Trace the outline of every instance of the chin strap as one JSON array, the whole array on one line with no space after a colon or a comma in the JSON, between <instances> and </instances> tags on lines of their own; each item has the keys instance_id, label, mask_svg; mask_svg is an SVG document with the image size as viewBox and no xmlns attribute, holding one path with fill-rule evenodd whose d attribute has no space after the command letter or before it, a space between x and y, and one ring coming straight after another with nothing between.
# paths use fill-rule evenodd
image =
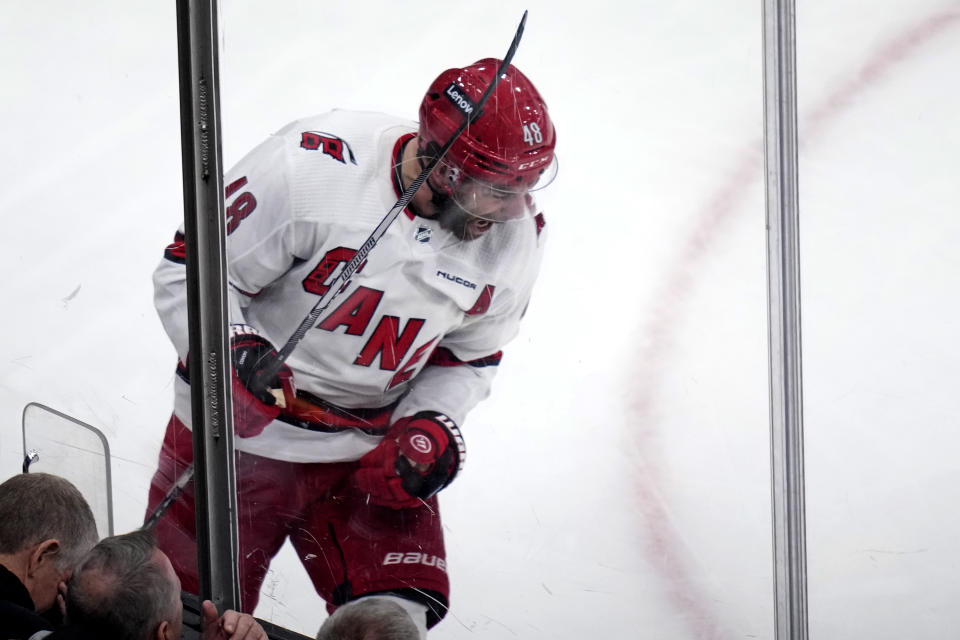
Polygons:
<instances>
[{"instance_id":1,"label":"chin strap","mask_svg":"<svg viewBox=\"0 0 960 640\"><path fill-rule=\"evenodd\" d=\"M440 171L448 172L452 171L456 171L455 179L458 185L461 177L459 170L443 166L438 165L434 171L430 173L424 183L431 191L431 204L437 208L437 212L443 211L449 205L452 200L452 194L455 188L453 185L434 185L433 180ZM436 142L430 142L425 150L423 147L418 147L417 159L422 172L426 168L428 161L433 159L440 149Z\"/></svg>"}]
</instances>

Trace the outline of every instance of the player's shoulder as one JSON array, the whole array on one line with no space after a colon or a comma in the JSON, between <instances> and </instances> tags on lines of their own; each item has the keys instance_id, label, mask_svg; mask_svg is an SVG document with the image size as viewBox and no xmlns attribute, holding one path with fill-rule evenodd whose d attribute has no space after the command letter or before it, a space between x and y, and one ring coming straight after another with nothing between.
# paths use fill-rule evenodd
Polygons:
<instances>
[{"instance_id":1,"label":"player's shoulder","mask_svg":"<svg viewBox=\"0 0 960 640\"><path fill-rule=\"evenodd\" d=\"M494 229L501 231L501 236L496 241L505 248L507 254L525 254L538 253L542 251L547 238L547 223L546 216L531 195L528 199L528 216L495 226Z\"/></svg>"},{"instance_id":2,"label":"player's shoulder","mask_svg":"<svg viewBox=\"0 0 960 640\"><path fill-rule=\"evenodd\" d=\"M310 125L324 124L336 127L348 127L355 125L366 128L382 123L407 122L403 118L393 115L378 111L334 108L324 112L303 117L289 123L280 129L280 133L294 129L303 124Z\"/></svg>"},{"instance_id":3,"label":"player's shoulder","mask_svg":"<svg viewBox=\"0 0 960 640\"><path fill-rule=\"evenodd\" d=\"M543 254L546 238L545 217L538 213L533 216L495 225L482 237L475 241L471 257L474 264L502 287L523 289L536 277Z\"/></svg>"},{"instance_id":4,"label":"player's shoulder","mask_svg":"<svg viewBox=\"0 0 960 640\"><path fill-rule=\"evenodd\" d=\"M390 168L393 163L392 153L398 139L416 129L416 124L399 117L372 111L352 111L339 109L293 121L274 134L284 148L286 171L295 217L313 220L341 219L340 213L346 209L355 213L349 219L365 224L371 216L379 219L386 210L379 198L380 191L390 187Z\"/></svg>"},{"instance_id":5,"label":"player's shoulder","mask_svg":"<svg viewBox=\"0 0 960 640\"><path fill-rule=\"evenodd\" d=\"M335 109L327 112L302 118L289 123L279 130L275 135L282 138L290 153L302 154L307 157L324 156L344 164L360 165L375 160L385 134L397 137L403 133L415 130L416 123L396 116L374 111Z\"/></svg>"}]
</instances>

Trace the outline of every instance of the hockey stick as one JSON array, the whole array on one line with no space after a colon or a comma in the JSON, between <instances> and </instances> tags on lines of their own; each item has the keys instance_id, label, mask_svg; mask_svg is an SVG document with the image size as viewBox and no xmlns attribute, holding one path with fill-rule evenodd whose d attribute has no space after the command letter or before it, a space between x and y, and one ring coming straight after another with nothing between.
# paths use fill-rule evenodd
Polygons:
<instances>
[{"instance_id":1,"label":"hockey stick","mask_svg":"<svg viewBox=\"0 0 960 640\"><path fill-rule=\"evenodd\" d=\"M482 115L482 110L516 53L524 30L528 12L525 10L512 41L493 79L473 108L458 105L465 117L457 129L405 190L399 199L388 212L303 320L278 353L253 378L249 388L255 393L268 389L268 382L276 376L286 360L323 312L328 308L379 241L452 146L473 121ZM147 518L142 528L150 529L158 522L192 479L194 470L192 462Z\"/></svg>"},{"instance_id":2,"label":"hockey stick","mask_svg":"<svg viewBox=\"0 0 960 640\"><path fill-rule=\"evenodd\" d=\"M162 499L145 519L140 528L148 530L152 529L184 491L192 479L195 471L192 461L184 470ZM307 416L311 419L321 421L325 419L332 419L324 415L331 411L296 397L292 399L288 408L296 415ZM355 428L360 429L381 428L386 431L387 425L378 426L372 423L364 424L342 424L341 428L346 429Z\"/></svg>"},{"instance_id":3,"label":"hockey stick","mask_svg":"<svg viewBox=\"0 0 960 640\"><path fill-rule=\"evenodd\" d=\"M145 519L140 528L148 530L152 529L184 491L192 479L195 471L192 461L184 470L173 485ZM292 411L293 415L318 421L329 420L336 420L337 414L331 409L314 404L306 400L294 397L287 409ZM351 428L364 429L371 433L370 429L381 429L385 432L387 428L386 424L379 425L375 423L366 421L358 416L360 423L356 424L340 424L341 428L346 430Z\"/></svg>"},{"instance_id":4,"label":"hockey stick","mask_svg":"<svg viewBox=\"0 0 960 640\"><path fill-rule=\"evenodd\" d=\"M465 116L463 122L405 190L400 198L384 217L303 320L274 358L254 376L250 386L255 395L267 389L269 382L276 376L286 360L320 316L342 291L347 283L422 185L429 177L439 162L469 125L482 115L482 109L512 61L521 40L527 15L525 10L512 42L493 79L475 105L456 104Z\"/></svg>"},{"instance_id":5,"label":"hockey stick","mask_svg":"<svg viewBox=\"0 0 960 640\"><path fill-rule=\"evenodd\" d=\"M145 520L140 529L152 530L157 523L167 511L170 507L180 496L193 477L194 471L194 464L191 462L182 473L173 486L169 489L167 493Z\"/></svg>"}]
</instances>

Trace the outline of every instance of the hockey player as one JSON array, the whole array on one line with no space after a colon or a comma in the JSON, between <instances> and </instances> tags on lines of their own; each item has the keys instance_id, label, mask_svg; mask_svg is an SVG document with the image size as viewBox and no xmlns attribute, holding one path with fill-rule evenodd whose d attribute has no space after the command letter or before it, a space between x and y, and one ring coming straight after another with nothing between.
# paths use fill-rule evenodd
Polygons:
<instances>
[{"instance_id":1,"label":"hockey player","mask_svg":"<svg viewBox=\"0 0 960 640\"><path fill-rule=\"evenodd\" d=\"M225 176L230 320L241 564L242 608L252 612L272 557L288 538L329 610L362 596L379 594L405 607L423 634L447 613L449 587L436 493L450 483L464 465L465 448L459 427L475 404L487 396L504 346L517 332L539 268L545 236L544 222L532 195L555 176L555 131L543 100L529 78L510 65L483 110L451 148L314 327L308 331L266 391L252 382L265 361L286 341L426 163L446 143L495 76L500 60L489 59L441 73L423 96L417 123L377 113L339 110L293 122L251 151ZM150 491L148 513L157 505L192 458L190 418L184 236L182 227L154 275L156 308L179 356L174 414L169 422ZM193 498L187 490L155 527L159 545L170 557L187 591L197 590Z\"/></svg>"}]
</instances>

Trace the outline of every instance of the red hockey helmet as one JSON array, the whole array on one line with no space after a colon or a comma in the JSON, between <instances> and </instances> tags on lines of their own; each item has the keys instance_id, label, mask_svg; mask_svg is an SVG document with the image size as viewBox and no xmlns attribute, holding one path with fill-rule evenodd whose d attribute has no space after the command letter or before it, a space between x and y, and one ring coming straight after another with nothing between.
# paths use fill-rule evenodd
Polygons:
<instances>
[{"instance_id":1,"label":"red hockey helmet","mask_svg":"<svg viewBox=\"0 0 960 640\"><path fill-rule=\"evenodd\" d=\"M524 191L540 187L550 180L555 172L554 150L556 143L555 130L542 97L528 78L511 64L507 69L477 118L463 132L444 157L444 163L459 170L465 177L511 191ZM488 57L464 68L448 69L439 75L429 87L419 109L419 132L421 148L428 152L444 145L461 124L465 116L461 109L474 107L493 80L501 61Z\"/></svg>"}]
</instances>

